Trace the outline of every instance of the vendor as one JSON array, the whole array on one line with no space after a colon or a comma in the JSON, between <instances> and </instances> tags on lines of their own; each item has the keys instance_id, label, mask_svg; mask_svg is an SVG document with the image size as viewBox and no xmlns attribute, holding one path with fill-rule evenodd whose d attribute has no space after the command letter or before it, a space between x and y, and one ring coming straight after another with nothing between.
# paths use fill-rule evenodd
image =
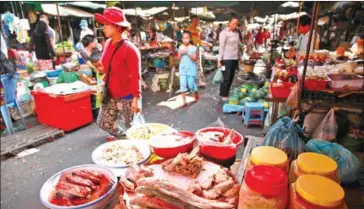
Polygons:
<instances>
[{"instance_id":1,"label":"vendor","mask_svg":"<svg viewBox=\"0 0 364 209\"><path fill-rule=\"evenodd\" d=\"M307 15L305 15L300 17L300 20L298 28L299 33L301 34L298 38L296 46L296 50L299 52L306 52L308 44L309 38L309 34L311 26L311 18ZM310 51L311 52L313 52L313 50L319 49L320 40L320 36L319 35L314 29L313 32ZM316 41L312 41L314 40L314 37L316 37Z\"/></svg>"},{"instance_id":2,"label":"vendor","mask_svg":"<svg viewBox=\"0 0 364 209\"><path fill-rule=\"evenodd\" d=\"M83 19L82 21L81 19L79 26L80 24L81 29L80 38L81 41L86 35L94 35L94 32L88 27L88 23L87 20Z\"/></svg>"},{"instance_id":3,"label":"vendor","mask_svg":"<svg viewBox=\"0 0 364 209\"><path fill-rule=\"evenodd\" d=\"M57 59L56 58L56 55L51 43L51 40L48 31L48 25L43 21L39 21L34 32L33 32L29 45L29 51L31 56L33 50L35 50L36 57L38 60L40 70L52 70L54 69L53 64L53 60Z\"/></svg>"},{"instance_id":4,"label":"vendor","mask_svg":"<svg viewBox=\"0 0 364 209\"><path fill-rule=\"evenodd\" d=\"M95 51L98 51L97 46L97 40L95 36L93 35L85 35L87 36L83 37L82 42L84 49L81 53L83 59L86 60L87 60L90 55Z\"/></svg>"},{"instance_id":5,"label":"vendor","mask_svg":"<svg viewBox=\"0 0 364 209\"><path fill-rule=\"evenodd\" d=\"M44 15L41 15L39 19L40 21L44 21L47 25L47 30L49 37L51 41L51 45L54 47L56 44L56 34L54 29L49 26L49 20L47 16L48 15L42 14Z\"/></svg>"},{"instance_id":6,"label":"vendor","mask_svg":"<svg viewBox=\"0 0 364 209\"><path fill-rule=\"evenodd\" d=\"M157 37L156 30L152 28L151 27L149 31L150 41L150 47L155 48L156 48L160 46L158 42Z\"/></svg>"},{"instance_id":7,"label":"vendor","mask_svg":"<svg viewBox=\"0 0 364 209\"><path fill-rule=\"evenodd\" d=\"M102 14L96 14L95 17L97 21L104 25L103 31L108 40L106 41L104 50L102 56L102 67L99 69L100 73L105 73L105 82L109 80L106 92L110 99L104 98L103 104L98 119L98 125L104 130L115 137L124 137L126 129L130 128L133 117L133 113L139 112L139 106L138 101L141 96L141 57L140 52L135 45L131 43L128 39L122 39L122 34L128 31L131 25L126 19L125 15L121 9L116 7L108 7Z\"/></svg>"}]
</instances>

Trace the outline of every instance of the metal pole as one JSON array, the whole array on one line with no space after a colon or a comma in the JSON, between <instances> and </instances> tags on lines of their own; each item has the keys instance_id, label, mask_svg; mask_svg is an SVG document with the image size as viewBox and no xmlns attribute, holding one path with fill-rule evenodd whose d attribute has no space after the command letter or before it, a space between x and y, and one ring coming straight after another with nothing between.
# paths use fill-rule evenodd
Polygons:
<instances>
[{"instance_id":1,"label":"metal pole","mask_svg":"<svg viewBox=\"0 0 364 209\"><path fill-rule=\"evenodd\" d=\"M301 117L302 109L301 105L302 101L302 97L304 89L305 78L307 69L308 61L309 56L311 48L311 44L313 36L313 32L315 20L316 14L318 7L318 2L315 1L314 3L312 17L311 22L310 26L311 24L309 35L309 39L307 45L306 53L306 57L304 60L304 66L302 78L302 81L300 85L300 88L298 100L298 105L300 116ZM303 118L299 118L301 119Z\"/></svg>"},{"instance_id":2,"label":"metal pole","mask_svg":"<svg viewBox=\"0 0 364 209\"><path fill-rule=\"evenodd\" d=\"M19 4L21 12L22 18L25 19L25 17L22 6L23 2L19 2Z\"/></svg>"},{"instance_id":3,"label":"metal pole","mask_svg":"<svg viewBox=\"0 0 364 209\"><path fill-rule=\"evenodd\" d=\"M65 54L65 48L63 42L63 36L62 31L60 18L59 11L59 7L58 3L56 4L57 14L58 24L60 36L62 46L63 52L64 56Z\"/></svg>"}]
</instances>

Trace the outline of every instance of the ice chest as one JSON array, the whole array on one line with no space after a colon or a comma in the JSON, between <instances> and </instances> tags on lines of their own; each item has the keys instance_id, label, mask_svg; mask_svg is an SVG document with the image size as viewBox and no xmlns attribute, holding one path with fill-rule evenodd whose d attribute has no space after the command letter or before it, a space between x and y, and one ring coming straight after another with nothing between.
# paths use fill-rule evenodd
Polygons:
<instances>
[{"instance_id":1,"label":"ice chest","mask_svg":"<svg viewBox=\"0 0 364 209\"><path fill-rule=\"evenodd\" d=\"M67 95L54 95L43 92L32 91L32 95L34 96L35 105L35 109L39 122L42 124L48 125L66 131L71 131L93 122L92 109L91 104L90 91L85 91L73 94Z\"/></svg>"}]
</instances>

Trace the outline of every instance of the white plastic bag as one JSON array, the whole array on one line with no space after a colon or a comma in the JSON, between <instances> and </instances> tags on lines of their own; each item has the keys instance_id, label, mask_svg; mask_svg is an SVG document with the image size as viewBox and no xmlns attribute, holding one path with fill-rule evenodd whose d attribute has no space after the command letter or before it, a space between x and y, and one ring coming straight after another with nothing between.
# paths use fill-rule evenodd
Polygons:
<instances>
[{"instance_id":1,"label":"white plastic bag","mask_svg":"<svg viewBox=\"0 0 364 209\"><path fill-rule=\"evenodd\" d=\"M135 113L133 117L133 120L131 125L133 126L138 125L145 124L145 120L143 115L139 112L137 113Z\"/></svg>"},{"instance_id":2,"label":"white plastic bag","mask_svg":"<svg viewBox=\"0 0 364 209\"><path fill-rule=\"evenodd\" d=\"M315 131L312 136L312 138L319 139L321 139L331 141L335 139L337 134L338 126L336 122L335 114L335 110L332 108L325 117L319 125Z\"/></svg>"}]
</instances>

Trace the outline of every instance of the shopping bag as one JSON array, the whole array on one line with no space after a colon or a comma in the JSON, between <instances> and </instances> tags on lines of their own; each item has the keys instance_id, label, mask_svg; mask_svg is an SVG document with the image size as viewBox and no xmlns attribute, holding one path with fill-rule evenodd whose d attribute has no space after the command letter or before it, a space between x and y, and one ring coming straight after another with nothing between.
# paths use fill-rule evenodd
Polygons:
<instances>
[{"instance_id":1,"label":"shopping bag","mask_svg":"<svg viewBox=\"0 0 364 209\"><path fill-rule=\"evenodd\" d=\"M263 146L272 146L280 149L284 151L288 156L290 161L295 160L299 155L307 150L305 143L302 140L300 136L303 135L302 129L289 117L286 116L276 121L276 122L271 126L266 135L264 139Z\"/></svg>"},{"instance_id":2,"label":"shopping bag","mask_svg":"<svg viewBox=\"0 0 364 209\"><path fill-rule=\"evenodd\" d=\"M135 113L133 117L133 120L131 125L133 126L138 125L145 124L145 120L143 115L139 112L137 113Z\"/></svg>"},{"instance_id":3,"label":"shopping bag","mask_svg":"<svg viewBox=\"0 0 364 209\"><path fill-rule=\"evenodd\" d=\"M296 108L298 107L299 91L300 87L299 89L299 84L297 84L299 83L295 84L291 91L289 96L288 97L286 101L289 106Z\"/></svg>"},{"instance_id":4,"label":"shopping bag","mask_svg":"<svg viewBox=\"0 0 364 209\"><path fill-rule=\"evenodd\" d=\"M338 166L338 173L341 183L350 183L358 181L360 170L360 163L358 159L348 150L342 146L336 143L332 143L325 140L316 139L312 139L307 143L307 147L309 151L326 155L336 161Z\"/></svg>"},{"instance_id":5,"label":"shopping bag","mask_svg":"<svg viewBox=\"0 0 364 209\"><path fill-rule=\"evenodd\" d=\"M332 108L325 117L319 125L315 131L312 136L312 138L318 139L322 139L330 141L334 140L336 137L337 132L338 128L336 121L335 114L335 110Z\"/></svg>"},{"instance_id":6,"label":"shopping bag","mask_svg":"<svg viewBox=\"0 0 364 209\"><path fill-rule=\"evenodd\" d=\"M222 84L224 80L223 74L221 68L219 68L216 72L213 78L213 79L212 83L215 84Z\"/></svg>"}]
</instances>

